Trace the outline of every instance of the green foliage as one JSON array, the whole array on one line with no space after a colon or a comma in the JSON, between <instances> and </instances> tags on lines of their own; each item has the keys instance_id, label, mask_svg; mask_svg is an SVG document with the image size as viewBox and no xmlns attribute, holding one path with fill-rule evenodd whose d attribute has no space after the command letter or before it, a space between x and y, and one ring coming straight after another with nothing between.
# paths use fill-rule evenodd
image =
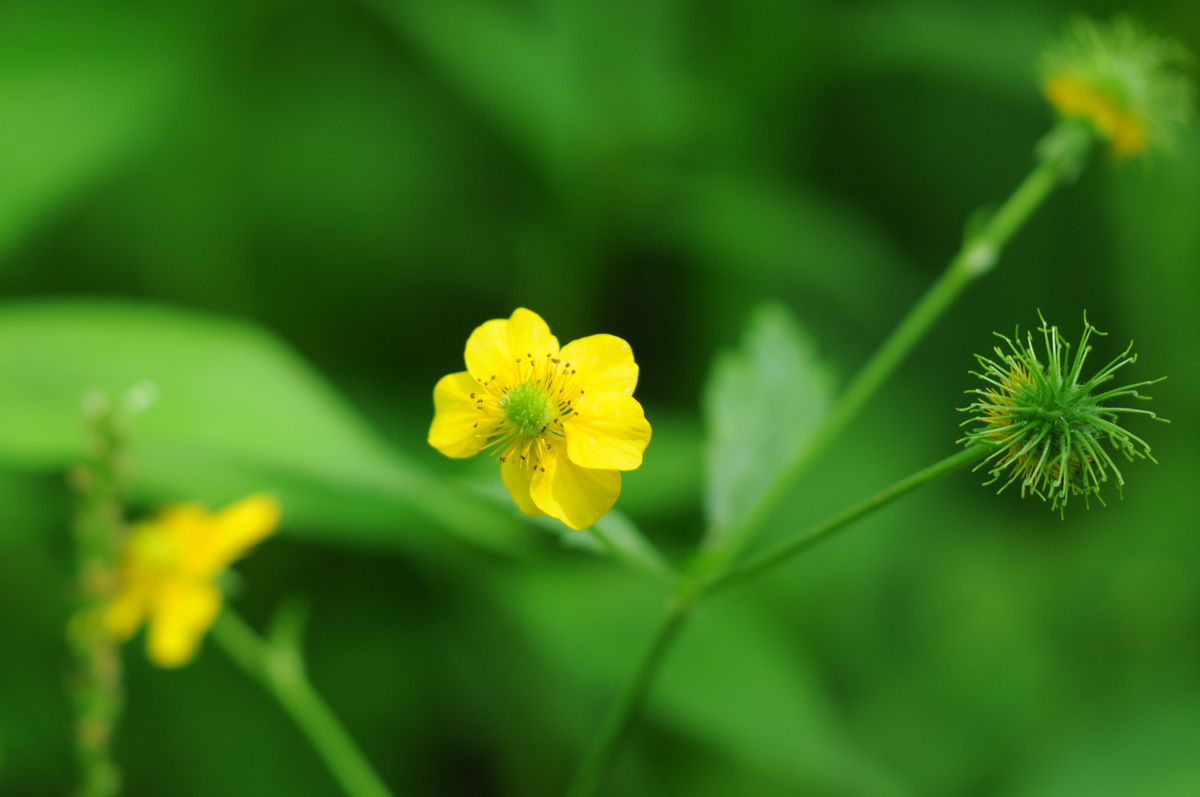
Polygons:
<instances>
[{"instance_id":1,"label":"green foliage","mask_svg":"<svg viewBox=\"0 0 1200 797\"><path fill-rule=\"evenodd\" d=\"M272 491L282 498L289 527L312 531L331 541L421 548L434 544L428 535L398 535L398 519L424 514L482 544L512 551L521 547L528 532L487 501L442 485L377 438L355 413L314 372L274 338L242 324L159 308L124 304L69 302L14 306L0 310L0 368L9 378L0 397L0 455L11 462L39 468L64 467L79 457L82 440L78 417L86 393L98 390L121 396L131 385L150 384L159 399L137 418L132 452L139 494L152 501L193 500L222 503L256 490Z\"/></svg>"},{"instance_id":2,"label":"green foliage","mask_svg":"<svg viewBox=\"0 0 1200 797\"><path fill-rule=\"evenodd\" d=\"M818 362L813 346L783 307L773 306L758 310L751 322L740 351L722 355L715 363L703 398L708 425L706 509L710 528L718 535L729 530L744 517L777 475L800 450L828 411L832 395L832 379L823 365ZM719 544L720 536L710 536L708 544Z\"/></svg>"},{"instance_id":3,"label":"green foliage","mask_svg":"<svg viewBox=\"0 0 1200 797\"><path fill-rule=\"evenodd\" d=\"M0 794L33 797L72 790L70 710L63 688L69 574L64 467L78 450L83 392L154 380L160 400L137 420L134 511L185 497L216 503L267 487L285 500L285 532L238 565L237 609L262 629L285 596L302 595L313 609L305 640L309 677L398 794L559 794L614 690L631 670L666 600L654 549L679 562L706 521L705 481L728 463L746 466L716 488L721 512L735 515L829 400L830 373L852 374L953 251L967 210L998 198L1024 170L1052 115L1037 92L1036 58L1075 12L1108 13L1108 0L895 0L710 3L563 0L99 5L11 0L0 10L0 586L5 655L0 656ZM1195 512L1200 280L1200 137L1182 129L1173 158L1117 170L1100 161L1020 233L999 272L969 290L778 509L762 540L821 519L949 450L965 363L990 332L1042 306L1050 317L1078 318L1083 307L1129 335L1169 380L1154 408L1177 423L1151 441L1163 466L1142 469L1124 501L1061 521L1031 504L987 497L967 475L912 496L745 592L716 597L681 635L608 791L620 795L978 795L988 797L1200 792L1195 763L1200 600ZM523 304L553 317L563 340L607 330L633 342L654 440L601 529L610 544L517 518L487 458L448 470L424 444L433 382L457 362L471 327ZM129 795L328 795L336 788L280 709L209 645L187 669L156 672L135 645L127 659L130 700L118 744ZM1150 25L1200 52L1200 5L1148 0L1137 7ZM767 297L794 308L804 327L776 315L708 377L713 354L743 335L748 311ZM762 386L810 403L766 414Z\"/></svg>"}]
</instances>

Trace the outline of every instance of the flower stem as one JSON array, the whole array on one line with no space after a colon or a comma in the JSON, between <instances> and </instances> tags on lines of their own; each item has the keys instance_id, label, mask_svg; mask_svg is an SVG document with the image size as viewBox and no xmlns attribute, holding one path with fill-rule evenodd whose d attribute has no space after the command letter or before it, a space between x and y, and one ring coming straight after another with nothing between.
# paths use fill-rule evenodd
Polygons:
<instances>
[{"instance_id":1,"label":"flower stem","mask_svg":"<svg viewBox=\"0 0 1200 797\"><path fill-rule=\"evenodd\" d=\"M568 797L590 797L598 790L621 745L638 716L662 660L688 617L692 606L692 601L676 600L661 621L637 669L623 687L610 708L584 756L566 793Z\"/></svg>"},{"instance_id":2,"label":"flower stem","mask_svg":"<svg viewBox=\"0 0 1200 797\"><path fill-rule=\"evenodd\" d=\"M704 553L696 563L691 587L694 603L710 592L747 581L804 550L825 537L916 489L960 468L982 455L987 447L976 445L917 473L831 519L782 542L731 570L732 563L774 512L800 476L846 428L963 290L994 267L1005 245L1058 186L1077 177L1095 142L1095 135L1078 122L1065 121L1054 127L1038 146L1038 163L1005 202L976 226L969 229L961 248L940 276L850 382L826 420L806 446L784 468L747 516L721 538L720 546ZM594 792L639 710L657 669L683 620L673 612L666 617L633 679L623 689L580 766L568 796L585 797Z\"/></svg>"},{"instance_id":3,"label":"flower stem","mask_svg":"<svg viewBox=\"0 0 1200 797\"><path fill-rule=\"evenodd\" d=\"M907 495L918 488L959 470L982 457L992 446L976 444L912 474L828 520L789 537L733 569L706 581L695 582L681 576L677 599L664 618L633 676L619 693L585 755L567 792L567 797L588 797L595 793L642 706L658 668L692 609L708 596L718 591L744 583L781 564L837 531Z\"/></svg>"},{"instance_id":4,"label":"flower stem","mask_svg":"<svg viewBox=\"0 0 1200 797\"><path fill-rule=\"evenodd\" d=\"M124 441L121 411L106 394L97 393L88 397L85 408L88 437L83 461L71 474L71 482L78 495L74 526L79 604L69 623L67 636L74 662L71 683L76 715L75 737L80 779L76 793L82 797L111 797L120 791L120 774L112 753L112 742L123 704L119 643L104 629L103 611L116 583L117 554L124 528L121 498Z\"/></svg>"},{"instance_id":5,"label":"flower stem","mask_svg":"<svg viewBox=\"0 0 1200 797\"><path fill-rule=\"evenodd\" d=\"M1094 137L1087 128L1069 120L1056 126L1038 146L1039 162L1000 207L968 231L963 244L948 266L849 383L832 410L806 446L785 467L745 519L727 535L721 549L714 552L706 568L718 574L725 570L773 513L798 478L846 428L963 290L993 268L1006 244L1028 220L1056 187L1076 177L1093 145Z\"/></svg>"},{"instance_id":6,"label":"flower stem","mask_svg":"<svg viewBox=\"0 0 1200 797\"><path fill-rule=\"evenodd\" d=\"M298 650L293 646L274 644L262 638L232 610L225 607L212 630L212 636L236 664L263 685L302 731L345 793L351 797L392 797L389 791L336 717L307 679Z\"/></svg>"},{"instance_id":7,"label":"flower stem","mask_svg":"<svg viewBox=\"0 0 1200 797\"><path fill-rule=\"evenodd\" d=\"M842 528L906 495L920 486L961 469L980 458L993 447L986 445L973 445L899 481L871 497L827 520L780 541L744 561L703 587L702 594L706 595L752 579L784 563Z\"/></svg>"}]
</instances>

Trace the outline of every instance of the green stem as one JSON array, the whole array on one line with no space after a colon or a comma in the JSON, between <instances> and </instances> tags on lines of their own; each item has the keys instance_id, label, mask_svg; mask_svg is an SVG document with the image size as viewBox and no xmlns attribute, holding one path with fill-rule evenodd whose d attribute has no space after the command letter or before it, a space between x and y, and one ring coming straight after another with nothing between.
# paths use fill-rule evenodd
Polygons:
<instances>
[{"instance_id":1,"label":"green stem","mask_svg":"<svg viewBox=\"0 0 1200 797\"><path fill-rule=\"evenodd\" d=\"M871 497L829 519L785 539L752 556L702 588L702 594L706 595L752 579L785 562L841 529L904 496L921 486L961 469L982 457L992 447L983 445L973 445L901 480Z\"/></svg>"},{"instance_id":2,"label":"green stem","mask_svg":"<svg viewBox=\"0 0 1200 797\"><path fill-rule=\"evenodd\" d=\"M1064 120L1038 144L1038 163L1007 199L977 227L971 229L950 264L847 386L831 413L808 444L777 477L747 516L726 534L720 535L721 545L704 553L694 565L694 601L700 600L706 591L737 584L774 566L831 534L920 486L961 467L984 453L984 447L973 447L927 468L834 518L773 547L731 572L730 565L766 522L802 474L846 428L931 327L969 284L992 270L1004 247L1058 185L1076 178L1094 144L1094 133L1079 123ZM669 614L634 678L623 690L584 760L569 794L573 797L590 794L595 789L635 716L680 621Z\"/></svg>"},{"instance_id":3,"label":"green stem","mask_svg":"<svg viewBox=\"0 0 1200 797\"><path fill-rule=\"evenodd\" d=\"M920 487L961 469L982 457L992 447L978 444L967 448L909 476L824 522L791 536L725 573L706 582L697 582L681 579L678 597L659 627L633 676L624 686L610 709L579 766L566 797L588 797L596 792L640 710L659 666L693 607L710 594L743 583L779 565L823 539L899 499Z\"/></svg>"},{"instance_id":4,"label":"green stem","mask_svg":"<svg viewBox=\"0 0 1200 797\"><path fill-rule=\"evenodd\" d=\"M638 716L661 662L690 613L692 602L676 600L660 623L636 671L623 687L610 708L584 756L567 791L567 797L588 797L598 790L622 743Z\"/></svg>"},{"instance_id":5,"label":"green stem","mask_svg":"<svg viewBox=\"0 0 1200 797\"><path fill-rule=\"evenodd\" d=\"M67 635L74 661L72 684L75 712L75 738L80 777L77 793L81 797L112 797L120 792L120 774L111 747L123 704L123 695L119 643L106 631L103 621L104 609L115 588L118 551L124 530L121 496L124 442L121 409L105 394L90 395L85 406L88 435L85 458L72 473L72 484L79 495L73 529L78 573L79 604L70 621Z\"/></svg>"},{"instance_id":6,"label":"green stem","mask_svg":"<svg viewBox=\"0 0 1200 797\"><path fill-rule=\"evenodd\" d=\"M993 268L1004 247L1058 185L1075 178L1094 141L1088 129L1066 121L1051 131L1039 147L1040 161L1002 205L968 233L961 248L944 271L845 388L833 410L803 450L784 468L745 519L725 537L725 541L705 565L709 573L722 573L770 517L804 471L836 440L962 291Z\"/></svg>"},{"instance_id":7,"label":"green stem","mask_svg":"<svg viewBox=\"0 0 1200 797\"><path fill-rule=\"evenodd\" d=\"M274 645L258 636L239 616L226 606L212 629L212 636L236 664L263 685L302 731L328 768L334 779L349 797L392 797L388 790L332 711L325 703L306 677L299 654L293 647Z\"/></svg>"}]
</instances>

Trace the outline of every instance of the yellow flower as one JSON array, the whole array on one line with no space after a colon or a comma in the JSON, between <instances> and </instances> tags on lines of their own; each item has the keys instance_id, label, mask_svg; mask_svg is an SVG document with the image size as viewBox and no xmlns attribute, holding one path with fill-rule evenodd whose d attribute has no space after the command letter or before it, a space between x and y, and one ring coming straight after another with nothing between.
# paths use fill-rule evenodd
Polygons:
<instances>
[{"instance_id":1,"label":"yellow flower","mask_svg":"<svg viewBox=\"0 0 1200 797\"><path fill-rule=\"evenodd\" d=\"M153 519L133 526L122 548L116 593L107 605L104 618L107 630L122 641L131 637L144 622L148 622L147 650L151 659L162 667L181 666L192 659L200 640L215 621L223 599L215 580L232 562L275 530L281 514L277 503L267 496L255 495L235 503L215 514L193 504L170 507Z\"/></svg>"},{"instance_id":2,"label":"yellow flower","mask_svg":"<svg viewBox=\"0 0 1200 797\"><path fill-rule=\"evenodd\" d=\"M639 468L652 430L633 394L639 373L629 344L614 335L600 334L574 340L561 348L540 315L519 307L510 318L489 320L471 333L464 352L467 370L444 376L434 388L435 414L427 441L447 457L464 458L489 448L499 456L502 480L518 507L527 514L552 516L574 529L587 529L611 508L620 493L621 472Z\"/></svg>"}]
</instances>

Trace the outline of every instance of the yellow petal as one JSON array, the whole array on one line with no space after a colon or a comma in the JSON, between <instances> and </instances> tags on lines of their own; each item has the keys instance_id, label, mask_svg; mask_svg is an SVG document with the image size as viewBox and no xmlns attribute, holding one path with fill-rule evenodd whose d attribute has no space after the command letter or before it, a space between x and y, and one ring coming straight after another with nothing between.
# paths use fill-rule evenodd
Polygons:
<instances>
[{"instance_id":1,"label":"yellow petal","mask_svg":"<svg viewBox=\"0 0 1200 797\"><path fill-rule=\"evenodd\" d=\"M180 504L163 509L152 520L140 523L126 550L148 570L166 571L180 563L181 556L205 546L212 517L208 510L196 504Z\"/></svg>"},{"instance_id":2,"label":"yellow petal","mask_svg":"<svg viewBox=\"0 0 1200 797\"><path fill-rule=\"evenodd\" d=\"M151 616L147 642L150 658L161 667L177 667L187 663L194 655L200 640L215 620L222 604L220 593L210 582L184 582L171 583L161 591Z\"/></svg>"},{"instance_id":3,"label":"yellow petal","mask_svg":"<svg viewBox=\"0 0 1200 797\"><path fill-rule=\"evenodd\" d=\"M201 577L210 577L246 553L250 548L275 531L279 523L281 511L278 502L269 496L260 494L248 497L230 505L213 516L208 531L208 537L192 559L195 568L190 571Z\"/></svg>"},{"instance_id":4,"label":"yellow petal","mask_svg":"<svg viewBox=\"0 0 1200 797\"><path fill-rule=\"evenodd\" d=\"M588 395L612 392L627 396L633 395L639 373L631 348L627 342L616 336L605 334L598 334L572 341L562 348L560 358L578 372L575 376L576 383Z\"/></svg>"},{"instance_id":5,"label":"yellow petal","mask_svg":"<svg viewBox=\"0 0 1200 797\"><path fill-rule=\"evenodd\" d=\"M559 344L556 338L551 332L546 322L536 313L525 308L516 308L509 320L509 332L510 350L515 358L532 358L536 361L544 361L548 355L552 357L559 355Z\"/></svg>"},{"instance_id":6,"label":"yellow petal","mask_svg":"<svg viewBox=\"0 0 1200 797\"><path fill-rule=\"evenodd\" d=\"M105 605L103 619L107 633L117 639L124 641L131 637L145 620L149 607L152 591L149 582L137 578L132 574L122 573L120 589Z\"/></svg>"},{"instance_id":7,"label":"yellow petal","mask_svg":"<svg viewBox=\"0 0 1200 797\"><path fill-rule=\"evenodd\" d=\"M589 393L576 402L575 411L564 419L568 457L576 464L586 468L618 470L632 470L641 466L643 453L651 438L651 426L645 418L641 405L632 397L612 392L594 396Z\"/></svg>"},{"instance_id":8,"label":"yellow petal","mask_svg":"<svg viewBox=\"0 0 1200 797\"><path fill-rule=\"evenodd\" d=\"M428 434L428 443L447 457L461 458L473 456L480 451L495 428L498 419L495 415L480 409L476 400L482 396L482 392L476 381L466 372L459 372L445 376L439 380L434 389L435 415Z\"/></svg>"},{"instance_id":9,"label":"yellow petal","mask_svg":"<svg viewBox=\"0 0 1200 797\"><path fill-rule=\"evenodd\" d=\"M533 475L533 470L530 464L514 458L502 463L500 468L502 480L509 493L518 507L524 514L537 516L544 514L534 502L531 496L531 482Z\"/></svg>"},{"instance_id":10,"label":"yellow petal","mask_svg":"<svg viewBox=\"0 0 1200 797\"><path fill-rule=\"evenodd\" d=\"M467 341L464 357L469 374L481 381L494 381L503 386L511 386L523 381L520 362L527 362L530 356L539 361L558 354L560 346L542 317L524 308L517 308L509 319L494 319L486 322L474 330Z\"/></svg>"},{"instance_id":11,"label":"yellow petal","mask_svg":"<svg viewBox=\"0 0 1200 797\"><path fill-rule=\"evenodd\" d=\"M571 462L557 447L543 457L539 469L534 473L531 485L531 495L539 509L574 529L585 529L590 527L613 506L620 492L621 478L619 471L586 469Z\"/></svg>"}]
</instances>

